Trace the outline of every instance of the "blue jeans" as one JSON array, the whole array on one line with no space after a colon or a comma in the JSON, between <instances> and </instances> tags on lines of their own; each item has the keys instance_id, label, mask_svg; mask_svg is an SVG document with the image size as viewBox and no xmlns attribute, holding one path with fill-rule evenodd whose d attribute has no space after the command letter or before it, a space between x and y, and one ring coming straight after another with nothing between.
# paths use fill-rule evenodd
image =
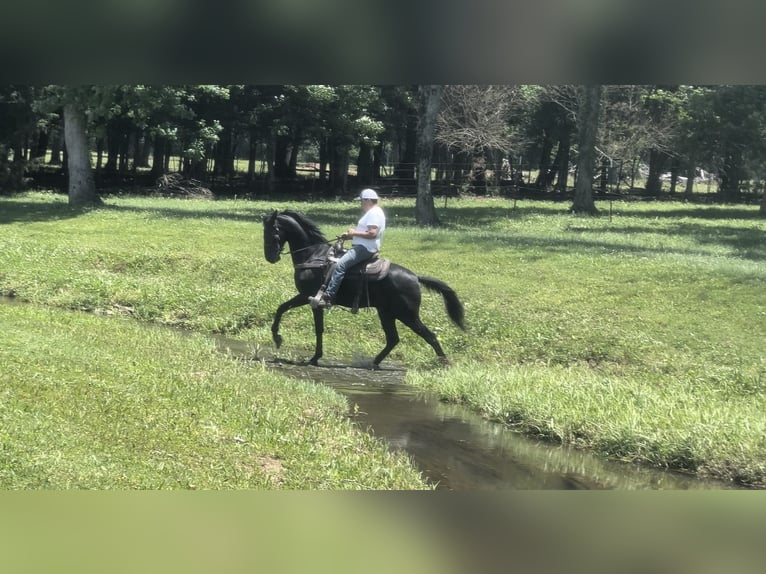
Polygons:
<instances>
[{"instance_id":1,"label":"blue jeans","mask_svg":"<svg viewBox=\"0 0 766 574\"><path fill-rule=\"evenodd\" d=\"M363 245L353 245L339 260L337 263L328 286L325 292L330 300L333 300L348 269L373 257L375 253L368 251Z\"/></svg>"}]
</instances>

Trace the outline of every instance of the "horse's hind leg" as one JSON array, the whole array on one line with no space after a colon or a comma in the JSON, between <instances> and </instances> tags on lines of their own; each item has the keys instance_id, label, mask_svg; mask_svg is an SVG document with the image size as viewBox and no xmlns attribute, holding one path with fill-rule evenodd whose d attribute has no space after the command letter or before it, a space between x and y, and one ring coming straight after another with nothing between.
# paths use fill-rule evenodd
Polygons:
<instances>
[{"instance_id":1,"label":"horse's hind leg","mask_svg":"<svg viewBox=\"0 0 766 574\"><path fill-rule=\"evenodd\" d=\"M323 356L323 343L324 321L323 309L314 309L313 312L315 335L316 340L315 345L315 352L313 357L309 360L309 364L316 366L318 366L318 360Z\"/></svg>"},{"instance_id":2,"label":"horse's hind leg","mask_svg":"<svg viewBox=\"0 0 766 574\"><path fill-rule=\"evenodd\" d=\"M414 332L426 341L434 350L439 358L446 361L446 356L435 334L425 326L417 315L411 315L413 316L399 317L399 320L407 326Z\"/></svg>"},{"instance_id":3,"label":"horse's hind leg","mask_svg":"<svg viewBox=\"0 0 766 574\"><path fill-rule=\"evenodd\" d=\"M378 313L382 327L384 331L386 339L386 345L382 351L375 357L373 364L377 367L383 360L399 342L399 337L395 322L395 317L388 312L378 309Z\"/></svg>"}]
</instances>

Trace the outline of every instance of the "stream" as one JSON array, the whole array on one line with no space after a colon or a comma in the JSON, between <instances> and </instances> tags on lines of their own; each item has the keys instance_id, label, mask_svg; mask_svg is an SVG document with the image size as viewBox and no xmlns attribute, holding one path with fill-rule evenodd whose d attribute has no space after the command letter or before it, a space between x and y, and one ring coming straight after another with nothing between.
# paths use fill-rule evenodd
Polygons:
<instances>
[{"instance_id":1,"label":"stream","mask_svg":"<svg viewBox=\"0 0 766 574\"><path fill-rule=\"evenodd\" d=\"M296 364L271 357L260 357L268 367L291 377L327 385L345 396L349 403L349 415L360 428L383 440L390 448L405 451L427 479L439 489L459 490L536 489L618 489L622 490L653 489L685 490L690 489L727 489L736 487L727 483L697 478L689 475L605 459L586 452L529 438L501 424L488 421L462 405L444 403L434 396L404 383L405 369L399 366L388 366L375 371L324 361L319 367ZM234 356L253 360L254 352L252 344L216 336L218 349Z\"/></svg>"}]
</instances>

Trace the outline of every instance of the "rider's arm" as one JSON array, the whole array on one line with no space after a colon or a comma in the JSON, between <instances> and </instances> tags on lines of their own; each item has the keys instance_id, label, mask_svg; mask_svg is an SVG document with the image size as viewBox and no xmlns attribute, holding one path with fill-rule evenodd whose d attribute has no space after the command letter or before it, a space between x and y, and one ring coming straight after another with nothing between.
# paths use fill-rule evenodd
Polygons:
<instances>
[{"instance_id":1,"label":"rider's arm","mask_svg":"<svg viewBox=\"0 0 766 574\"><path fill-rule=\"evenodd\" d=\"M366 231L361 231L351 228L350 227L346 234L347 238L359 237L369 239L374 239L378 236L379 230L379 226L369 225Z\"/></svg>"}]
</instances>

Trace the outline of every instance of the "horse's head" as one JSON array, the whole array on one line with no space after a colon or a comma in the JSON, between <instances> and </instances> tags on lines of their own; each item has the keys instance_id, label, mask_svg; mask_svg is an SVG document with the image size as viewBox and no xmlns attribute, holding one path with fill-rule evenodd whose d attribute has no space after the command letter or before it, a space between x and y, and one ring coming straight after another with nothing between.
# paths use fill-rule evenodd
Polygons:
<instances>
[{"instance_id":1,"label":"horse's head","mask_svg":"<svg viewBox=\"0 0 766 574\"><path fill-rule=\"evenodd\" d=\"M263 221L264 227L264 255L266 260L271 263L275 263L279 261L281 257L280 253L285 240L284 230L280 229L277 211L273 211L270 215L266 216Z\"/></svg>"}]
</instances>

